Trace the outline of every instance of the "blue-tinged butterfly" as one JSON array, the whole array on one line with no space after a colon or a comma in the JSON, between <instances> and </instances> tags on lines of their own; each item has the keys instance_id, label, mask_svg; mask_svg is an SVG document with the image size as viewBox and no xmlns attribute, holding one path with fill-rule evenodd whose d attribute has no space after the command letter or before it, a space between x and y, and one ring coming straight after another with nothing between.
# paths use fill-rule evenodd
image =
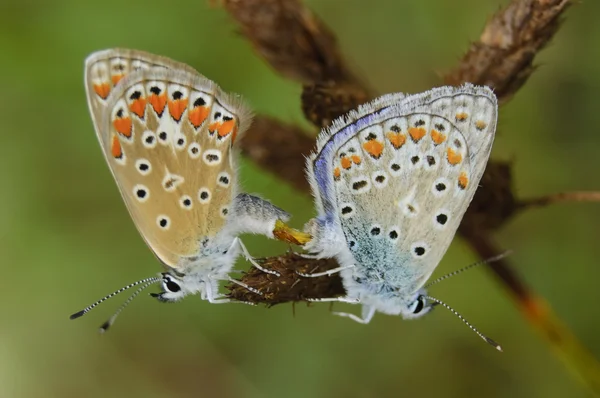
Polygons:
<instances>
[{"instance_id":1,"label":"blue-tinged butterfly","mask_svg":"<svg viewBox=\"0 0 600 398\"><path fill-rule=\"evenodd\" d=\"M362 323L369 323L376 312L411 318L422 316L437 304L447 305L427 295L424 286L448 248L475 192L486 166L494 138L497 116L497 99L489 88L467 84L461 87L441 87L416 95L391 94L380 97L337 119L317 137L317 150L307 159L307 173L315 199L318 214L305 228L314 238L304 247L317 258L335 257L340 267L324 272L306 275L313 277L340 272L347 296L318 301L339 301L362 304L362 314L336 313ZM478 332L486 341L492 342Z\"/></svg>"}]
</instances>

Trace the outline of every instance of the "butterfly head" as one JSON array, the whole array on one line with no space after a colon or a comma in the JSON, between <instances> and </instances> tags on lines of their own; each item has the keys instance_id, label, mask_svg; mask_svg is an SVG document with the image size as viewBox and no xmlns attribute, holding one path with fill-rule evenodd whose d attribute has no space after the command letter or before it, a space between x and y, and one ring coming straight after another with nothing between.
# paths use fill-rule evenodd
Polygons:
<instances>
[{"instance_id":1,"label":"butterfly head","mask_svg":"<svg viewBox=\"0 0 600 398\"><path fill-rule=\"evenodd\" d=\"M357 296L362 304L378 312L390 315L399 315L404 319L416 319L421 317L430 312L437 304L435 301L430 300L429 296L423 287L416 292L408 296L399 290L374 293L368 289L357 288L350 284L351 291L357 292Z\"/></svg>"},{"instance_id":2,"label":"butterfly head","mask_svg":"<svg viewBox=\"0 0 600 398\"><path fill-rule=\"evenodd\" d=\"M427 299L427 295L425 289L420 289L413 297L406 308L402 311L402 315L404 319L414 319L419 318L432 310L435 304Z\"/></svg>"},{"instance_id":3,"label":"butterfly head","mask_svg":"<svg viewBox=\"0 0 600 398\"><path fill-rule=\"evenodd\" d=\"M179 276L171 271L162 273L162 277L161 284L162 292L158 293L151 293L151 296L162 302L173 302L178 301L187 295L192 293L184 280L185 276Z\"/></svg>"}]
</instances>

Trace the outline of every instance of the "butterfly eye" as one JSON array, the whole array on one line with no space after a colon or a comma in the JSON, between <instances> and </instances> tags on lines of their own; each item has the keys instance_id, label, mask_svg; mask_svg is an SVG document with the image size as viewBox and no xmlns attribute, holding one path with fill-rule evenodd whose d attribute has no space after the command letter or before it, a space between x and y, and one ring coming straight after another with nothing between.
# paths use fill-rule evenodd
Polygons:
<instances>
[{"instance_id":1,"label":"butterfly eye","mask_svg":"<svg viewBox=\"0 0 600 398\"><path fill-rule=\"evenodd\" d=\"M180 285L174 281L168 276L163 277L163 288L167 291L173 293L179 292L181 289Z\"/></svg>"},{"instance_id":2,"label":"butterfly eye","mask_svg":"<svg viewBox=\"0 0 600 398\"><path fill-rule=\"evenodd\" d=\"M425 304L422 296L419 296L409 307L410 311L414 314L418 314L425 308Z\"/></svg>"}]
</instances>

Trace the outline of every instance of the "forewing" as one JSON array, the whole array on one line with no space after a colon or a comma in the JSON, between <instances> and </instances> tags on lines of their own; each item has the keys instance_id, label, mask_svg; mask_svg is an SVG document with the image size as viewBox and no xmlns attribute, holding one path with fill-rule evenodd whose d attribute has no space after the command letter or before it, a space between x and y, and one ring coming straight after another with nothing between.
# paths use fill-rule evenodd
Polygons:
<instances>
[{"instance_id":1,"label":"forewing","mask_svg":"<svg viewBox=\"0 0 600 398\"><path fill-rule=\"evenodd\" d=\"M96 52L90 55L85 62L85 85L88 104L95 129L99 139L101 134L98 125L102 120L102 115L106 108L110 93L114 91L119 82L132 72L138 70L159 70L163 69L180 70L195 73L194 69L186 65L167 58L136 50L115 48Z\"/></svg>"},{"instance_id":2,"label":"forewing","mask_svg":"<svg viewBox=\"0 0 600 398\"><path fill-rule=\"evenodd\" d=\"M237 192L234 156L232 146L236 138L250 123L251 116L239 98L222 92L214 83L193 71L149 68L135 71L119 82L110 95L99 128L100 140L109 165L135 224L149 246L166 266L177 267L180 258L197 255L202 244L216 235L225 223L231 203Z\"/></svg>"}]
</instances>

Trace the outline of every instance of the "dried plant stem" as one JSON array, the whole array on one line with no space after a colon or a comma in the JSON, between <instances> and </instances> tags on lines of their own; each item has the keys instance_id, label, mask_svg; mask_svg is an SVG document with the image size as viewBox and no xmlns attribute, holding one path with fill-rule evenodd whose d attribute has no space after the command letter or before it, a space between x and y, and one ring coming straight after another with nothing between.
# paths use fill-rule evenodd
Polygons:
<instances>
[{"instance_id":1,"label":"dried plant stem","mask_svg":"<svg viewBox=\"0 0 600 398\"><path fill-rule=\"evenodd\" d=\"M565 11L573 2L569 0L513 0L507 7L499 11L488 21L478 41L473 43L455 70L447 74L444 80L447 84L458 85L464 82L486 85L494 88L496 94L501 102L508 100L526 81L535 69L533 65L533 61L538 52L550 41L560 26L561 17Z\"/></svg>"},{"instance_id":2,"label":"dried plant stem","mask_svg":"<svg viewBox=\"0 0 600 398\"><path fill-rule=\"evenodd\" d=\"M541 297L535 294L521 279L506 262L506 258L493 262L488 265L496 277L498 277L516 302L518 307L527 319L546 340L565 364L595 395L600 395L600 365L596 359L553 311L550 305ZM468 240L471 246L481 258L490 258L502 251L487 237L480 234L468 235Z\"/></svg>"},{"instance_id":3,"label":"dried plant stem","mask_svg":"<svg viewBox=\"0 0 600 398\"><path fill-rule=\"evenodd\" d=\"M563 202L600 202L600 192L594 191L577 191L573 192L558 193L536 198L519 201L517 205L522 209L527 209L537 207L542 207Z\"/></svg>"},{"instance_id":4,"label":"dried plant stem","mask_svg":"<svg viewBox=\"0 0 600 398\"><path fill-rule=\"evenodd\" d=\"M372 97L370 90L347 67L336 44L335 37L325 24L298 0L222 0L226 8L238 22L243 33L262 57L278 72L303 84L302 107L307 118L317 127L325 126L333 119ZM533 63L536 55L553 37L559 28L562 15L573 2L569 0L514 0L488 21L478 41L472 44L457 67L443 78L447 84L458 85L467 82L491 86L502 102L509 100L526 81L535 69ZM511 168L509 164L491 161L469 210L463 219L459 232L482 258L490 258L503 251L492 244L491 232L501 226L519 210L566 201L599 201L598 193L575 192L522 201L518 201L512 190ZM520 279L507 260L490 263L490 269L507 289L531 324L538 329L565 362L596 394L600 394L600 366L552 311L548 304ZM242 278L245 283L264 292L261 297L235 286L230 287L231 296L237 299L271 305L314 297L330 297L344 294L338 275L310 279L298 277L296 271L306 272L323 271L337 266L334 260L308 260L289 253L282 256L265 259L263 265L275 269L281 274L280 278L252 270ZM303 171L304 157L313 147L314 139L299 129L265 117L258 117L253 129L242 142L243 152L266 169L276 174L304 192L309 192Z\"/></svg>"}]
</instances>

